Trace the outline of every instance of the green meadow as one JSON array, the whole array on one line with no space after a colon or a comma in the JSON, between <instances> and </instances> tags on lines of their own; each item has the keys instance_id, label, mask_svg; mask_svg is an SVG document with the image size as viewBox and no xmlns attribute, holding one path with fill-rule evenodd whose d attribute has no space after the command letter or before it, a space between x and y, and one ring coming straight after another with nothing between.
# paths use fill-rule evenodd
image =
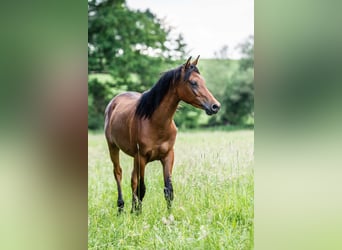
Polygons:
<instances>
[{"instance_id":1,"label":"green meadow","mask_svg":"<svg viewBox=\"0 0 342 250\"><path fill-rule=\"evenodd\" d=\"M167 210L164 196L162 167L158 160L147 165L145 175L146 193L143 203L142 213L138 215L130 213L131 205L131 198L130 176L132 169L133 159L123 153L120 154L123 173L122 187L125 204L125 213L118 215L116 206L117 198L117 189L113 174L113 170L103 133L89 133L88 174L88 249L252 249L254 245L254 183L253 179L254 151L254 130L238 130L236 131L191 131L178 133L175 148L175 161L172 178L174 191L174 200L171 212Z\"/></svg>"}]
</instances>

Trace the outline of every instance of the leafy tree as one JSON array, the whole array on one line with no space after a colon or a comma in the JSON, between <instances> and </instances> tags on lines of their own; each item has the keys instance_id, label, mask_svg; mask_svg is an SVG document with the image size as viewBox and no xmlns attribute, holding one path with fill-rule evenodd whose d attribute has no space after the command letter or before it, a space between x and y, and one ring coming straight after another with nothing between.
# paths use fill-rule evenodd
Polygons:
<instances>
[{"instance_id":1,"label":"leafy tree","mask_svg":"<svg viewBox=\"0 0 342 250\"><path fill-rule=\"evenodd\" d=\"M246 41L239 45L240 51L242 52L243 56L240 61L240 69L242 70L246 70L250 68L254 68L254 38L253 36L249 36Z\"/></svg>"},{"instance_id":2,"label":"leafy tree","mask_svg":"<svg viewBox=\"0 0 342 250\"><path fill-rule=\"evenodd\" d=\"M199 126L198 121L200 117L200 116L203 111L188 104L181 102L175 115L174 119L177 126L177 127L184 128L195 128Z\"/></svg>"},{"instance_id":3,"label":"leafy tree","mask_svg":"<svg viewBox=\"0 0 342 250\"><path fill-rule=\"evenodd\" d=\"M104 84L99 81L93 80L89 80L89 101L93 107L89 107L89 121L89 128L99 128L102 121L99 117L103 115L107 98L111 88L123 90L129 90L142 92L152 86L158 79L161 72L165 70L164 65L168 65L173 59L185 58L186 48L182 34L174 39L170 38L170 33L171 29L164 24L163 20L158 19L149 9L142 11L130 10L126 5L124 0L106 0L102 1L94 0L88 1L88 70L89 74L100 73L110 74L115 81L108 81ZM104 98L101 102L100 98Z\"/></svg>"},{"instance_id":4,"label":"leafy tree","mask_svg":"<svg viewBox=\"0 0 342 250\"><path fill-rule=\"evenodd\" d=\"M105 107L109 100L108 95L109 92L110 94L109 86L106 82L102 82L95 78L94 79L90 79L88 82L88 93L92 93L88 95L88 128L91 129L97 129L101 127L103 127L103 123L104 119L103 116L104 112L103 111Z\"/></svg>"},{"instance_id":5,"label":"leafy tree","mask_svg":"<svg viewBox=\"0 0 342 250\"><path fill-rule=\"evenodd\" d=\"M229 82L225 91L225 97L223 101L225 105L223 115L221 119L225 122L233 124L239 124L244 123L247 117L254 114L254 41L252 36L239 46L243 56L240 60L239 65L239 69L232 77Z\"/></svg>"},{"instance_id":6,"label":"leafy tree","mask_svg":"<svg viewBox=\"0 0 342 250\"><path fill-rule=\"evenodd\" d=\"M240 71L234 74L230 80L225 90L225 96L223 100L224 106L223 104L222 114L220 118L222 123L236 124L240 124L244 123L248 115L252 114L254 106L254 89L253 85L254 81L254 72L253 68L249 68L244 71Z\"/></svg>"},{"instance_id":7,"label":"leafy tree","mask_svg":"<svg viewBox=\"0 0 342 250\"><path fill-rule=\"evenodd\" d=\"M142 90L152 80L151 76L155 75L159 70L159 65L163 62L162 54L167 48L164 46L169 30L163 27L161 21L155 17L155 15L148 10L143 12L139 11L133 11L127 8L123 0L114 0L103 1L99 3L94 0L88 3L88 44L89 72L106 72L112 75L120 85L132 85L131 88L137 90ZM132 74L138 75L138 80L132 81Z\"/></svg>"},{"instance_id":8,"label":"leafy tree","mask_svg":"<svg viewBox=\"0 0 342 250\"><path fill-rule=\"evenodd\" d=\"M251 36L243 43L238 46L243 56L239 61L239 65L233 74L225 80L225 87L221 99L222 108L216 117L212 117L209 122L209 125L224 124L242 124L246 121L248 117L253 116L254 112L254 48L253 37Z\"/></svg>"}]
</instances>

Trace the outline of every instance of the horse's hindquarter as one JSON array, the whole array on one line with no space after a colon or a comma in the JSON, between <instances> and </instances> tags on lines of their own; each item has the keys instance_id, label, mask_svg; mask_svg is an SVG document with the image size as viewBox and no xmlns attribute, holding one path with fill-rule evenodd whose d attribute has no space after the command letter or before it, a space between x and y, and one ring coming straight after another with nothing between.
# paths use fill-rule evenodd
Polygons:
<instances>
[{"instance_id":1,"label":"horse's hindquarter","mask_svg":"<svg viewBox=\"0 0 342 250\"><path fill-rule=\"evenodd\" d=\"M137 102L141 94L134 92L126 92L115 97L110 103L107 109L106 113L106 117L107 123L105 127L106 136L108 143L114 144L120 149L124 152L129 155L134 156L136 149L136 139L134 119L134 115L136 108Z\"/></svg>"}]
</instances>

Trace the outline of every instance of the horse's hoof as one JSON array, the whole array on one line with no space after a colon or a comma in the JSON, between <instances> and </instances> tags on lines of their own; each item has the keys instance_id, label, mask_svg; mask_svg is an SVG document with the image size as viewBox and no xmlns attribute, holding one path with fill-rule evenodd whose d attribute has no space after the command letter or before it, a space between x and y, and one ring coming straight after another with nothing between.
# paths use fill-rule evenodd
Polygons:
<instances>
[{"instance_id":1,"label":"horse's hoof","mask_svg":"<svg viewBox=\"0 0 342 250\"><path fill-rule=\"evenodd\" d=\"M118 207L118 211L117 215L119 215L123 213L124 213L124 208L122 207Z\"/></svg>"},{"instance_id":2,"label":"horse's hoof","mask_svg":"<svg viewBox=\"0 0 342 250\"><path fill-rule=\"evenodd\" d=\"M117 203L117 205L119 208L123 208L124 206L124 201L122 200L118 200Z\"/></svg>"},{"instance_id":3,"label":"horse's hoof","mask_svg":"<svg viewBox=\"0 0 342 250\"><path fill-rule=\"evenodd\" d=\"M132 206L131 213L141 214L142 212L142 202L140 201Z\"/></svg>"},{"instance_id":4,"label":"horse's hoof","mask_svg":"<svg viewBox=\"0 0 342 250\"><path fill-rule=\"evenodd\" d=\"M167 208L169 212L171 211L172 207L172 202L171 201L167 201Z\"/></svg>"}]
</instances>

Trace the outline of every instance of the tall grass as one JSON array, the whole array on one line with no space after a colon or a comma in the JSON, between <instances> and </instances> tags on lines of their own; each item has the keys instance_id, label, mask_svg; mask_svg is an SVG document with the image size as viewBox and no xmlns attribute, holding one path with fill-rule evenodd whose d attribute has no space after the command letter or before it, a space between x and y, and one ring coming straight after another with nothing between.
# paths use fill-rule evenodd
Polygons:
<instances>
[{"instance_id":1,"label":"tall grass","mask_svg":"<svg viewBox=\"0 0 342 250\"><path fill-rule=\"evenodd\" d=\"M253 130L229 132L222 131L212 132L207 131L187 132L179 132L175 147L175 163L173 171L173 185L175 197L171 214L167 210L163 190L163 177L161 164L157 161L148 164L145 172L146 194L143 203L142 215L130 214L131 198L130 178L133 160L124 154L120 154L123 171L123 180L122 185L126 212L118 216L116 207L117 193L116 184L113 175L112 166L103 134L89 134L89 172L88 195L88 243L89 249L253 249L254 188L253 189L254 135Z\"/></svg>"}]
</instances>

